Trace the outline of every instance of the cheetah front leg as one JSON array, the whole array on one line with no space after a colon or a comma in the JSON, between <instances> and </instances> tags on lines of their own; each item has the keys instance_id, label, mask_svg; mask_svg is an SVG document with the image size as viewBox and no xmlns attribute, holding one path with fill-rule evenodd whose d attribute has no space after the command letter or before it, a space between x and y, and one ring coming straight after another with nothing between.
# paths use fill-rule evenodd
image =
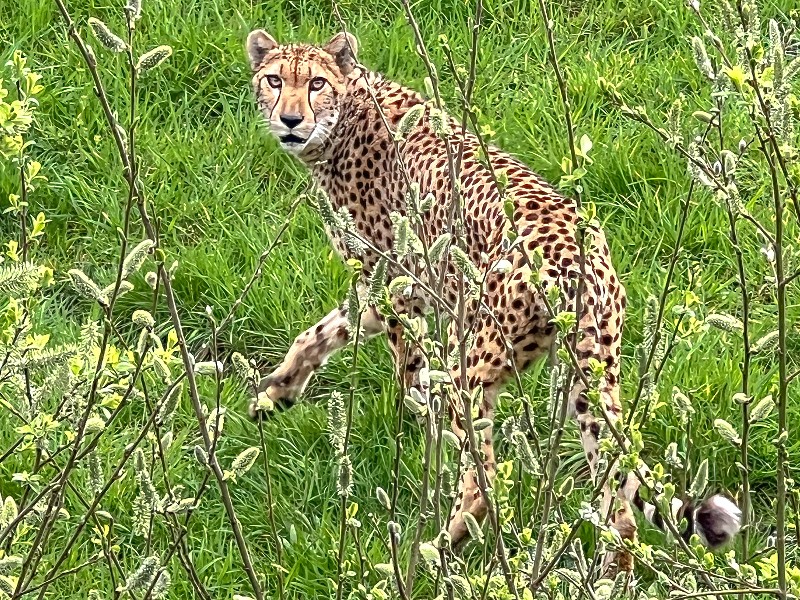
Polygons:
<instances>
[{"instance_id":1,"label":"cheetah front leg","mask_svg":"<svg viewBox=\"0 0 800 600\"><path fill-rule=\"evenodd\" d=\"M273 403L276 409L283 409L291 406L302 393L314 372L324 364L334 353L348 344L351 340L347 307L341 307L333 310L316 324L302 333L296 338L280 365L269 375L262 379L257 390L257 396L263 392ZM371 337L383 331L383 323L376 310L370 307L361 318L361 334L365 337ZM249 412L251 417L256 418L258 411L257 397L250 403Z\"/></svg>"},{"instance_id":2,"label":"cheetah front leg","mask_svg":"<svg viewBox=\"0 0 800 600\"><path fill-rule=\"evenodd\" d=\"M616 306L613 300L598 319L587 311L581 320L581 335L576 350L580 367L588 373L588 359L593 358L606 366L599 388L607 420L614 425L621 416L621 406L619 398L620 351L620 335L623 317L621 304L618 299ZM610 524L623 542L636 540L637 528L630 502L637 486L635 476L628 477L624 485L620 485L615 496L608 481L616 476L617 469L613 467L604 484L601 505L601 515L609 517ZM570 394L570 408L580 427L582 444L589 465L592 481L596 480L599 449L600 424L591 411L582 380L576 374ZM633 568L633 556L625 550L608 550L603 558L602 576L612 578L619 572L631 572Z\"/></svg>"}]
</instances>

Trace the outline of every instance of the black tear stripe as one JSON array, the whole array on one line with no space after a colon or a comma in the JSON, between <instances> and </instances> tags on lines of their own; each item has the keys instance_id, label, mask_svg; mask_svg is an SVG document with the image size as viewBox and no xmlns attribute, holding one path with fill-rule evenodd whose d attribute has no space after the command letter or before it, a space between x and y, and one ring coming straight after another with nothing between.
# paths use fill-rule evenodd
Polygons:
<instances>
[{"instance_id":1,"label":"black tear stripe","mask_svg":"<svg viewBox=\"0 0 800 600\"><path fill-rule=\"evenodd\" d=\"M278 90L278 94L274 101L274 102L270 111L270 121L271 121L275 110L279 104L283 88L283 86L281 86ZM270 86L270 90L275 89ZM281 67L281 73L282 71L282 65Z\"/></svg>"},{"instance_id":2,"label":"black tear stripe","mask_svg":"<svg viewBox=\"0 0 800 600\"><path fill-rule=\"evenodd\" d=\"M278 106L283 88L283 84L278 90L278 94L274 101L271 108L269 118L271 122L274 112L275 108ZM284 64L282 61L279 65L279 72L278 74L283 80ZM266 78L267 77L263 77L260 82L260 85L263 89L263 83ZM270 90L275 89L270 86L269 87Z\"/></svg>"},{"instance_id":3,"label":"black tear stripe","mask_svg":"<svg viewBox=\"0 0 800 600\"><path fill-rule=\"evenodd\" d=\"M311 89L310 85L311 79L311 70L309 66L308 73L307 96L307 103L310 111L313 117L315 125L318 123L317 116L313 105L311 101Z\"/></svg>"}]
</instances>

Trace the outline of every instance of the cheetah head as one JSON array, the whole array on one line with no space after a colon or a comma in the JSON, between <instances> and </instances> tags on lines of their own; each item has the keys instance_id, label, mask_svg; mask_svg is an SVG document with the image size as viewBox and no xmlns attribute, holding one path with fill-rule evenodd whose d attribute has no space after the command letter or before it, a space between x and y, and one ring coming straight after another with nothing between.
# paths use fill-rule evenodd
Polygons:
<instances>
[{"instance_id":1,"label":"cheetah head","mask_svg":"<svg viewBox=\"0 0 800 600\"><path fill-rule=\"evenodd\" d=\"M347 93L348 76L352 74L356 66L357 41L351 34L338 33L324 46L280 45L264 30L255 30L248 35L246 47L253 73L253 85L259 107L268 121L270 130L279 141L283 149L301 159L316 158L324 148L338 119L342 105Z\"/></svg>"}]
</instances>

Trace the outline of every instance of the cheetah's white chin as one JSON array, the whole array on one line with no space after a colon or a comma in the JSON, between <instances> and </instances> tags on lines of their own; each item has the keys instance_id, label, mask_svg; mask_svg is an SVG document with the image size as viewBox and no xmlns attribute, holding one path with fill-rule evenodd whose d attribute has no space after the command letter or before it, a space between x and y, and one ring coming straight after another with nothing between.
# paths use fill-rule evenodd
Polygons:
<instances>
[{"instance_id":1,"label":"cheetah's white chin","mask_svg":"<svg viewBox=\"0 0 800 600\"><path fill-rule=\"evenodd\" d=\"M281 141L280 146L283 151L288 153L292 155L300 155L303 151L307 144L307 142L297 143L299 142L285 142Z\"/></svg>"}]
</instances>

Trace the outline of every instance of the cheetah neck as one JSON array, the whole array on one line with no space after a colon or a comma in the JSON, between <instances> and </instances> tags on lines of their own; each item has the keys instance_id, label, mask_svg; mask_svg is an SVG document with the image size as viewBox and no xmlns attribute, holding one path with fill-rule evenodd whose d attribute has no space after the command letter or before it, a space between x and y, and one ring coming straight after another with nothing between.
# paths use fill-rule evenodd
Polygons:
<instances>
[{"instance_id":1,"label":"cheetah neck","mask_svg":"<svg viewBox=\"0 0 800 600\"><path fill-rule=\"evenodd\" d=\"M392 234L391 212L405 212L406 180L399 165L401 159L393 136L400 120L410 107L424 102L422 96L414 90L387 79L377 73L364 70L354 74L350 80L346 97L341 106L336 125L332 129L324 150L309 166L315 182L326 193L335 211L346 210L364 237L368 239L378 248L385 250L390 246ZM333 234L332 239L340 254L347 257L353 256Z\"/></svg>"},{"instance_id":2,"label":"cheetah neck","mask_svg":"<svg viewBox=\"0 0 800 600\"><path fill-rule=\"evenodd\" d=\"M337 121L324 145L299 158L314 172L320 164L326 163L346 155L342 150L351 149L354 141L353 135L369 125L380 126L388 140L387 125L393 129L410 107L426 101L417 91L388 79L379 73L361 67L354 70L350 75L347 88L347 95L340 108Z\"/></svg>"}]
</instances>

